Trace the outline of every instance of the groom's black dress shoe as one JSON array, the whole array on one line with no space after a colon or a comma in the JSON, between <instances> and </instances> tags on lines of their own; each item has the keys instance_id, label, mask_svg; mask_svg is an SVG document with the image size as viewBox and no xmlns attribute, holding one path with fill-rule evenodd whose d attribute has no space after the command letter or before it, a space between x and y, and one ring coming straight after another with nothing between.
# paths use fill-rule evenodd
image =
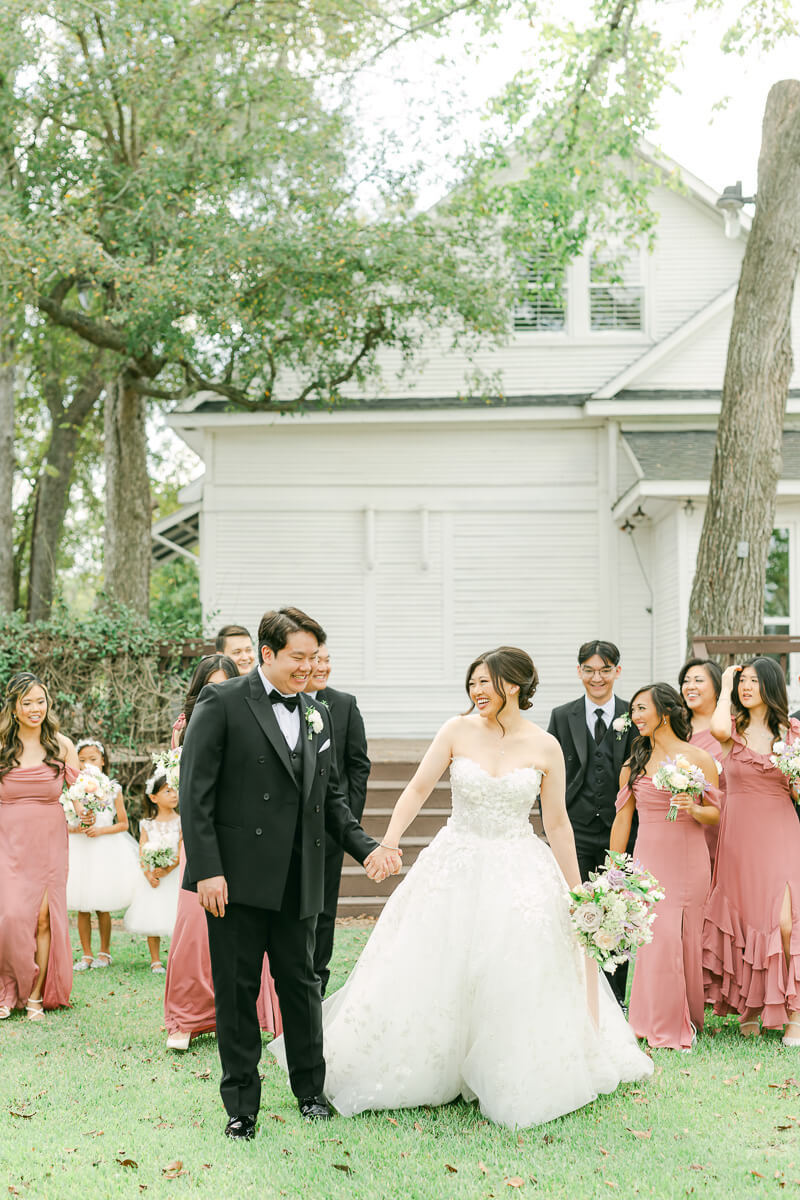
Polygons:
<instances>
[{"instance_id":1,"label":"groom's black dress shoe","mask_svg":"<svg viewBox=\"0 0 800 1200\"><path fill-rule=\"evenodd\" d=\"M226 1136L233 1139L251 1140L255 1137L256 1115L252 1114L243 1114L230 1117L224 1131Z\"/></svg>"},{"instance_id":2,"label":"groom's black dress shoe","mask_svg":"<svg viewBox=\"0 0 800 1200\"><path fill-rule=\"evenodd\" d=\"M331 1109L324 1097L320 1096L312 1096L297 1099L301 1115L306 1121L331 1119L332 1115Z\"/></svg>"}]
</instances>

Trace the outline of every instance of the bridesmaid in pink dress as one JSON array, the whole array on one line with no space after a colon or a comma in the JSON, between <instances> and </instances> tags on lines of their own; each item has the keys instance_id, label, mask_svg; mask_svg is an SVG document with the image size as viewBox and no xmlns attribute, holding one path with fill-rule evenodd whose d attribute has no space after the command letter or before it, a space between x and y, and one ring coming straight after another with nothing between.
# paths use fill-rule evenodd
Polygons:
<instances>
[{"instance_id":1,"label":"bridesmaid in pink dress","mask_svg":"<svg viewBox=\"0 0 800 1200\"><path fill-rule=\"evenodd\" d=\"M204 1032L214 1031L216 1027L215 1007L205 912L198 902L196 894L180 888L176 921L169 950L165 988L164 1010L168 1049L187 1050L192 1036ZM215 653L200 660L190 683L183 712L173 726L172 748L182 744L185 730L200 692L207 683L220 683L239 675L235 662L224 655ZM262 1030L278 1034L283 1031L276 991L265 955L258 1004L259 1019ZM181 843L179 872L182 879L186 864L185 851Z\"/></svg>"},{"instance_id":2,"label":"bridesmaid in pink dress","mask_svg":"<svg viewBox=\"0 0 800 1200\"><path fill-rule=\"evenodd\" d=\"M710 724L720 695L722 674L718 665L712 660L691 658L683 666L679 674L679 689L688 712L691 731L691 743L706 751L721 765L722 749L720 742L711 733ZM713 872L720 825L706 825L705 832ZM721 771L719 778L720 820L724 808L726 783L725 772Z\"/></svg>"},{"instance_id":3,"label":"bridesmaid in pink dress","mask_svg":"<svg viewBox=\"0 0 800 1200\"><path fill-rule=\"evenodd\" d=\"M44 684L30 672L20 672L9 681L0 715L0 1019L7 1019L14 1008L25 1008L30 1020L43 1020L45 1010L69 1005L72 982L72 961L66 906L66 886L68 867L67 825L60 800L65 778L69 784L76 778L79 764L72 741L60 734L50 710L50 697Z\"/></svg>"},{"instance_id":4,"label":"bridesmaid in pink dress","mask_svg":"<svg viewBox=\"0 0 800 1200\"><path fill-rule=\"evenodd\" d=\"M670 685L661 682L637 691L630 703L631 718L639 733L621 775L616 817L610 835L610 850L625 852L635 809L640 821L633 855L660 881L666 897L657 906L652 941L637 952L630 999L629 1020L637 1037L645 1037L651 1047L690 1050L704 1017L702 962L703 907L708 894L711 872L704 828L720 819L716 800L717 770L711 755L689 742L690 731L681 698ZM666 759L674 759L679 753L701 768L711 788L699 804L685 794L677 798L656 788L651 777ZM671 802L680 809L674 823L666 819Z\"/></svg>"},{"instance_id":5,"label":"bridesmaid in pink dress","mask_svg":"<svg viewBox=\"0 0 800 1200\"><path fill-rule=\"evenodd\" d=\"M776 661L760 657L742 666L731 666L723 673L722 690L710 730L721 741L728 787L712 890L707 904L704 937L704 964L708 994L717 1014L739 1013L742 1036L758 1036L763 1028L786 1028L782 1044L800 1048L800 828L788 780L769 762L775 740L794 742L800 735L800 722L788 717L788 699L783 675Z\"/></svg>"}]
</instances>

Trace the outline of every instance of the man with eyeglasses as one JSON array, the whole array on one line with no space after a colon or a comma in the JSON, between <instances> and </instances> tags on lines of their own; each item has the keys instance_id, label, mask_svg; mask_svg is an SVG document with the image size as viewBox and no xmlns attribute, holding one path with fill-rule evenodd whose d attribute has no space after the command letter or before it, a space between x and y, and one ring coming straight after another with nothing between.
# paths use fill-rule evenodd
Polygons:
<instances>
[{"instance_id":1,"label":"man with eyeglasses","mask_svg":"<svg viewBox=\"0 0 800 1200\"><path fill-rule=\"evenodd\" d=\"M616 729L613 724L628 711L628 704L614 696L614 684L621 671L619 649L612 642L595 639L581 645L578 654L578 675L584 687L584 696L553 709L548 730L559 741L565 758L567 810L573 829L580 872L583 881L603 863L608 847L610 830L613 822L620 770L630 751L631 729ZM608 979L620 1004L624 1004L627 968L619 967ZM636 835L632 829L631 844Z\"/></svg>"}]
</instances>

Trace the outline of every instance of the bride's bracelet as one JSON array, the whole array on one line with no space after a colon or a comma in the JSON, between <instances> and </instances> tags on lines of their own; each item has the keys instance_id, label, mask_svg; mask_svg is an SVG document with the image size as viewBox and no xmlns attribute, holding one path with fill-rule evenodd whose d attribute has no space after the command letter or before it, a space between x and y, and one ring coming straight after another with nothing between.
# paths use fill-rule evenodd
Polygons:
<instances>
[{"instance_id":1,"label":"bride's bracelet","mask_svg":"<svg viewBox=\"0 0 800 1200\"><path fill-rule=\"evenodd\" d=\"M393 847L395 846L389 846L381 841L379 844L382 847L391 851L397 852L401 851L399 846Z\"/></svg>"}]
</instances>

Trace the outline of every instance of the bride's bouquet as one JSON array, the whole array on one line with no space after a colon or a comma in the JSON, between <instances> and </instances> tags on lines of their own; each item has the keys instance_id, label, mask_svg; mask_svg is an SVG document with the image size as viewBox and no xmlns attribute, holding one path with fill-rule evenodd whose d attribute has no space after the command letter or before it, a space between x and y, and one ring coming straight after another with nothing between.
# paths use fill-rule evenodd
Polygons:
<instances>
[{"instance_id":1,"label":"bride's bouquet","mask_svg":"<svg viewBox=\"0 0 800 1200\"><path fill-rule=\"evenodd\" d=\"M770 762L788 779L795 803L800 803L800 797L798 797L798 787L800 787L800 741L795 741L789 744L777 739L773 744L773 752L770 756Z\"/></svg>"},{"instance_id":2,"label":"bride's bouquet","mask_svg":"<svg viewBox=\"0 0 800 1200\"><path fill-rule=\"evenodd\" d=\"M652 940L652 925L656 915L653 907L665 895L657 880L628 854L608 852L602 871L590 873L590 879L570 892L572 925L585 953L592 958L608 973L613 973L620 964L628 962L638 948Z\"/></svg>"},{"instance_id":3,"label":"bride's bouquet","mask_svg":"<svg viewBox=\"0 0 800 1200\"><path fill-rule=\"evenodd\" d=\"M709 787L708 783L701 769L680 753L674 760L666 759L653 775L653 784L657 789L669 791L673 796L686 793L694 798L700 798ZM675 821L679 810L675 804L671 803L665 819L669 821Z\"/></svg>"},{"instance_id":4,"label":"bride's bouquet","mask_svg":"<svg viewBox=\"0 0 800 1200\"><path fill-rule=\"evenodd\" d=\"M141 848L140 855L142 863L146 869L151 870L170 867L178 860L176 853L169 846L150 844L146 844Z\"/></svg>"},{"instance_id":5,"label":"bride's bouquet","mask_svg":"<svg viewBox=\"0 0 800 1200\"><path fill-rule=\"evenodd\" d=\"M81 769L74 783L63 790L62 803L69 823L77 823L78 819L75 807L75 801L81 803L85 810L97 814L111 809L119 786L117 781L110 778L99 768L91 764L86 764Z\"/></svg>"},{"instance_id":6,"label":"bride's bouquet","mask_svg":"<svg viewBox=\"0 0 800 1200\"><path fill-rule=\"evenodd\" d=\"M165 774L167 781L167 785L177 792L179 788L180 766L182 747L177 747L166 751L154 753L152 759L156 774Z\"/></svg>"}]
</instances>

